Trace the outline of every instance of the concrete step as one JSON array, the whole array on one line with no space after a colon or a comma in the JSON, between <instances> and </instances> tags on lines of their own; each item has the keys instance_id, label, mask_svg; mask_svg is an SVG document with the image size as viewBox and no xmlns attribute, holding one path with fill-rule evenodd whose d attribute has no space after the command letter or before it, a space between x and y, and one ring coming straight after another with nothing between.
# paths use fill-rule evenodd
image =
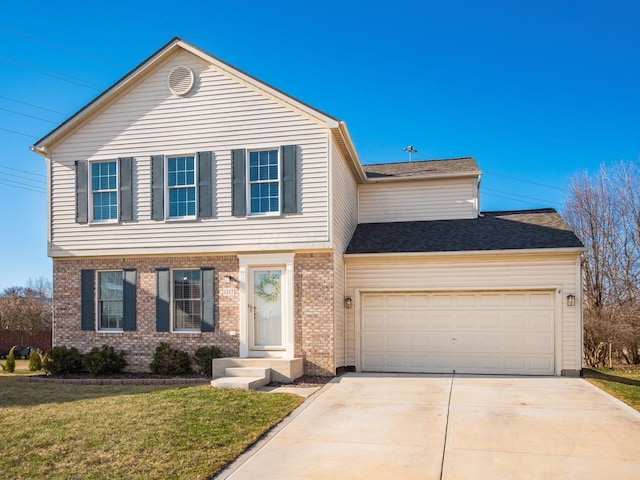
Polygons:
<instances>
[{"instance_id":1,"label":"concrete step","mask_svg":"<svg viewBox=\"0 0 640 480\"><path fill-rule=\"evenodd\" d=\"M267 378L268 382L270 381L270 368L260 367L229 367L225 369L225 377L263 377Z\"/></svg>"},{"instance_id":2,"label":"concrete step","mask_svg":"<svg viewBox=\"0 0 640 480\"><path fill-rule=\"evenodd\" d=\"M255 377L242 377L236 376L234 377L222 377L211 381L211 386L218 388L235 388L247 390L252 390L268 384L269 380L263 376Z\"/></svg>"}]
</instances>

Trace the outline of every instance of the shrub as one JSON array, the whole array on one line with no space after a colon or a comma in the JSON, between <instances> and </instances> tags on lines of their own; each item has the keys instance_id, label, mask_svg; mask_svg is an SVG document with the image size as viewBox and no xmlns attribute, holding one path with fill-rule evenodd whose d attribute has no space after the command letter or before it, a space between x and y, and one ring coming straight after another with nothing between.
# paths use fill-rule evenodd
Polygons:
<instances>
[{"instance_id":1,"label":"shrub","mask_svg":"<svg viewBox=\"0 0 640 480\"><path fill-rule=\"evenodd\" d=\"M82 360L82 356L75 347L69 349L65 346L59 346L51 349L47 354L43 363L44 370L47 374L54 375L72 373L78 372L83 370Z\"/></svg>"},{"instance_id":2,"label":"shrub","mask_svg":"<svg viewBox=\"0 0 640 480\"><path fill-rule=\"evenodd\" d=\"M30 352L29 359L29 371L38 371L42 369L42 359L39 352L36 349L32 348Z\"/></svg>"},{"instance_id":3,"label":"shrub","mask_svg":"<svg viewBox=\"0 0 640 480\"><path fill-rule=\"evenodd\" d=\"M16 365L15 360L15 355L14 351L16 347L15 346L10 349L5 365L3 366L3 370L9 373L14 373Z\"/></svg>"},{"instance_id":4,"label":"shrub","mask_svg":"<svg viewBox=\"0 0 640 480\"><path fill-rule=\"evenodd\" d=\"M194 356L195 363L198 365L200 371L208 376L212 376L212 361L213 359L222 357L222 352L218 347L214 346L208 347L201 347L196 350Z\"/></svg>"},{"instance_id":5,"label":"shrub","mask_svg":"<svg viewBox=\"0 0 640 480\"><path fill-rule=\"evenodd\" d=\"M152 373L163 375L179 375L189 373L191 372L191 360L187 352L171 348L169 344L163 342L158 345L153 356L153 360L150 365Z\"/></svg>"},{"instance_id":6,"label":"shrub","mask_svg":"<svg viewBox=\"0 0 640 480\"><path fill-rule=\"evenodd\" d=\"M85 368L93 375L105 375L119 373L126 367L127 363L124 358L125 352L121 350L116 352L112 346L104 345L101 348L95 347L88 353L84 355L82 362Z\"/></svg>"}]
</instances>

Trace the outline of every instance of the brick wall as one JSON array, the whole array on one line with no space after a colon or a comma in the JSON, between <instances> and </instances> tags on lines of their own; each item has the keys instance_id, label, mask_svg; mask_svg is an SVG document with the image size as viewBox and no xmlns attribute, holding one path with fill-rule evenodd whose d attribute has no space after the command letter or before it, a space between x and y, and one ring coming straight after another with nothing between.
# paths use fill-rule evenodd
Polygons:
<instances>
[{"instance_id":1,"label":"brick wall","mask_svg":"<svg viewBox=\"0 0 640 480\"><path fill-rule=\"evenodd\" d=\"M116 258L59 259L53 261L54 296L54 321L53 346L64 345L77 348L82 352L88 352L92 347L106 344L127 352L128 371L148 371L155 347L161 342L167 342L173 347L192 353L201 346L217 345L225 356L239 356L239 294L236 287L236 296L222 296L220 286L225 275L239 278L239 267L237 255L222 256L138 257ZM333 253L297 253L294 260L295 316L295 356L304 358L305 374L331 376L335 374L333 323ZM195 268L213 267L215 271L215 331L210 333L184 333L157 332L155 311L156 291L156 268ZM80 330L81 310L80 273L82 269L103 270L118 270L127 268L136 268L137 310L135 332L110 333ZM237 332L234 337L229 334L233 331Z\"/></svg>"},{"instance_id":2,"label":"brick wall","mask_svg":"<svg viewBox=\"0 0 640 480\"><path fill-rule=\"evenodd\" d=\"M335 375L334 336L334 302L333 253L296 253L294 262L295 306L295 356L304 358L304 373L310 375L331 376Z\"/></svg>"},{"instance_id":3,"label":"brick wall","mask_svg":"<svg viewBox=\"0 0 640 480\"><path fill-rule=\"evenodd\" d=\"M53 346L64 345L77 348L82 352L87 352L94 346L109 345L127 352L128 371L148 371L155 347L162 342L193 354L198 347L215 345L220 348L225 356L238 356L238 336L231 336L230 331L239 331L239 309L237 288L235 297L216 295L215 314L215 332L193 333L156 332L156 268L190 268L211 267L215 268L215 291L218 292L223 277L228 274L238 278L238 258L233 256L174 257L141 257L89 259L53 259L54 301L54 323ZM80 277L82 269L102 270L136 268L137 298L136 332L108 333L81 330L80 323Z\"/></svg>"}]
</instances>

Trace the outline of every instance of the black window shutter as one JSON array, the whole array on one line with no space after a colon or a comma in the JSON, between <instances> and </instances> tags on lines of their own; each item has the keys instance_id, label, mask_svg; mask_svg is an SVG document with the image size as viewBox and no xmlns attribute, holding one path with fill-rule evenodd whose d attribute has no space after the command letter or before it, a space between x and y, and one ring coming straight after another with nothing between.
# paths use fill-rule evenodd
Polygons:
<instances>
[{"instance_id":1,"label":"black window shutter","mask_svg":"<svg viewBox=\"0 0 640 480\"><path fill-rule=\"evenodd\" d=\"M95 280L94 270L81 270L81 330L95 330L95 313L94 300L95 296L94 289L94 278Z\"/></svg>"},{"instance_id":2,"label":"black window shutter","mask_svg":"<svg viewBox=\"0 0 640 480\"><path fill-rule=\"evenodd\" d=\"M198 217L212 217L212 199L213 195L212 182L212 152L197 152L198 164Z\"/></svg>"},{"instance_id":3,"label":"black window shutter","mask_svg":"<svg viewBox=\"0 0 640 480\"><path fill-rule=\"evenodd\" d=\"M85 160L79 160L75 162L76 174L76 223L88 223L88 162Z\"/></svg>"},{"instance_id":4,"label":"black window shutter","mask_svg":"<svg viewBox=\"0 0 640 480\"><path fill-rule=\"evenodd\" d=\"M157 285L156 298L156 330L165 332L170 330L170 271L166 268L160 268L156 270L156 281Z\"/></svg>"},{"instance_id":5,"label":"black window shutter","mask_svg":"<svg viewBox=\"0 0 640 480\"><path fill-rule=\"evenodd\" d=\"M151 218L154 220L160 220L164 219L164 155L156 155L151 157Z\"/></svg>"},{"instance_id":6,"label":"black window shutter","mask_svg":"<svg viewBox=\"0 0 640 480\"><path fill-rule=\"evenodd\" d=\"M215 309L214 274L214 268L201 268L201 275L202 284L201 293L201 332L214 332Z\"/></svg>"},{"instance_id":7,"label":"black window shutter","mask_svg":"<svg viewBox=\"0 0 640 480\"><path fill-rule=\"evenodd\" d=\"M282 203L283 213L297 213L297 187L296 183L297 163L297 145L284 145L282 149Z\"/></svg>"},{"instance_id":8,"label":"black window shutter","mask_svg":"<svg viewBox=\"0 0 640 480\"><path fill-rule=\"evenodd\" d=\"M119 177L120 199L120 221L129 221L133 220L133 199L132 180L133 158L129 157L122 158L119 158Z\"/></svg>"},{"instance_id":9,"label":"black window shutter","mask_svg":"<svg viewBox=\"0 0 640 480\"><path fill-rule=\"evenodd\" d=\"M123 269L123 331L136 331L136 269Z\"/></svg>"},{"instance_id":10,"label":"black window shutter","mask_svg":"<svg viewBox=\"0 0 640 480\"><path fill-rule=\"evenodd\" d=\"M232 177L233 181L232 188L232 215L237 216L246 215L246 153L245 149L235 149L231 151L232 163Z\"/></svg>"}]
</instances>

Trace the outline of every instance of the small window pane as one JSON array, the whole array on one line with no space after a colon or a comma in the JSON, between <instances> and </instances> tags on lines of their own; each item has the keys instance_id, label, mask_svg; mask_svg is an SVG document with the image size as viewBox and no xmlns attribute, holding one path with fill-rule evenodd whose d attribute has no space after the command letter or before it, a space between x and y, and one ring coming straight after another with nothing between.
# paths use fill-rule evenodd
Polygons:
<instances>
[{"instance_id":1,"label":"small window pane","mask_svg":"<svg viewBox=\"0 0 640 480\"><path fill-rule=\"evenodd\" d=\"M168 171L169 203L169 217L177 218L195 216L196 212L195 162L193 156L185 157L172 157L168 159Z\"/></svg>"},{"instance_id":2,"label":"small window pane","mask_svg":"<svg viewBox=\"0 0 640 480\"><path fill-rule=\"evenodd\" d=\"M91 184L93 207L93 220L97 221L118 219L117 190L117 170L115 161L107 162L95 162L91 163Z\"/></svg>"},{"instance_id":3,"label":"small window pane","mask_svg":"<svg viewBox=\"0 0 640 480\"><path fill-rule=\"evenodd\" d=\"M122 271L110 271L106 272L98 272L98 326L99 330L118 329L123 329L123 275Z\"/></svg>"},{"instance_id":4,"label":"small window pane","mask_svg":"<svg viewBox=\"0 0 640 480\"><path fill-rule=\"evenodd\" d=\"M249 176L250 206L252 214L257 214L275 212L279 212L279 175L278 150L265 150L261 151L250 152L249 159Z\"/></svg>"},{"instance_id":5,"label":"small window pane","mask_svg":"<svg viewBox=\"0 0 640 480\"><path fill-rule=\"evenodd\" d=\"M201 318L200 310L201 306L201 281L200 270L175 270L173 273L173 304L174 330L199 330Z\"/></svg>"}]
</instances>

